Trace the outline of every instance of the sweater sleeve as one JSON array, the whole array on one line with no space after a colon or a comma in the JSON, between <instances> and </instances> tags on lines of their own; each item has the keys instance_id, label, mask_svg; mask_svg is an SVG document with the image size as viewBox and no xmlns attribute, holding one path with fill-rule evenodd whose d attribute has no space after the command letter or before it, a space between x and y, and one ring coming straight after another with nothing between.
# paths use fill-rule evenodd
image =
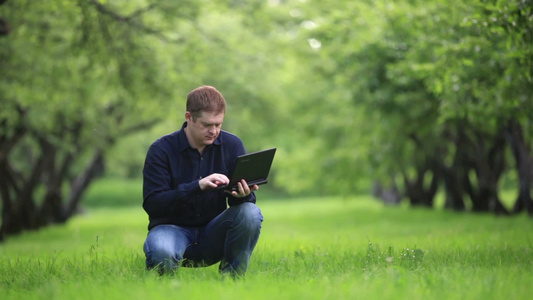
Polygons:
<instances>
[{"instance_id":1,"label":"sweater sleeve","mask_svg":"<svg viewBox=\"0 0 533 300\"><path fill-rule=\"evenodd\" d=\"M195 180L191 182L181 184L176 188L173 189L171 185L171 177L169 167L169 159L167 153L160 148L157 144L153 144L148 151L143 171L143 207L149 216L156 217L163 216L181 204L189 200L194 193L200 191L199 180Z\"/></svg>"}]
</instances>

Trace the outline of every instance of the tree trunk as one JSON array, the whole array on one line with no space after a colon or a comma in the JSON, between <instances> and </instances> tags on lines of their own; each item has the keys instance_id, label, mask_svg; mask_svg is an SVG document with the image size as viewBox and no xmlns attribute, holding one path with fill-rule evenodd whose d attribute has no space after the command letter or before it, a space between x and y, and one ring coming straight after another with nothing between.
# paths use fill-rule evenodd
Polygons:
<instances>
[{"instance_id":1,"label":"tree trunk","mask_svg":"<svg viewBox=\"0 0 533 300\"><path fill-rule=\"evenodd\" d=\"M29 179L19 188L9 165L6 161L0 163L0 190L2 198L2 224L0 228L0 241L4 240L6 236L17 234L25 230L35 230L52 223L64 223L76 213L83 195L93 179L100 173L103 162L103 153L102 149L97 149L93 157L87 165L85 169L72 183L68 200L64 205L62 201L61 186L65 177L49 168L55 161L52 147L47 148L46 143L42 145L44 149ZM47 181L47 191L40 207L37 206L34 197L34 190L43 174L56 177Z\"/></svg>"},{"instance_id":2,"label":"tree trunk","mask_svg":"<svg viewBox=\"0 0 533 300\"><path fill-rule=\"evenodd\" d=\"M525 209L530 216L533 216L533 203L531 195L531 187L533 176L533 161L529 147L525 140L521 124L516 120L513 119L508 121L506 128L506 138L511 148L513 156L515 160L519 181L519 194L513 209L513 213L519 213Z\"/></svg>"},{"instance_id":3,"label":"tree trunk","mask_svg":"<svg viewBox=\"0 0 533 300\"><path fill-rule=\"evenodd\" d=\"M74 155L72 151L63 151L62 157L60 157L61 151L56 147L49 143L45 140L41 140L41 148L46 149L50 149L48 154L49 158L46 170L47 174L43 180L46 187L46 193L40 209L40 214L41 222L45 225L57 223L63 223L66 221L63 217L63 199L62 186L66 179L67 179L68 171L72 164L74 159ZM81 123L78 123L73 132L74 140L72 143L74 147L74 152L79 152L79 147L77 141L77 137L81 128Z\"/></svg>"},{"instance_id":4,"label":"tree trunk","mask_svg":"<svg viewBox=\"0 0 533 300\"><path fill-rule=\"evenodd\" d=\"M465 166L465 159L467 155L469 144L465 131L464 126L458 125L455 138L451 138L451 142L455 144L455 151L452 164L451 166L447 166L443 157L438 162L438 171L443 179L445 190L445 208L457 211L463 211L467 209L464 200L464 182L467 166Z\"/></svg>"},{"instance_id":5,"label":"tree trunk","mask_svg":"<svg viewBox=\"0 0 533 300\"><path fill-rule=\"evenodd\" d=\"M477 140L473 146L473 154L469 159L476 172L477 178L477 193L472 192L471 195L473 206L472 210L476 212L490 211L498 215L509 215L508 211L501 202L499 198L498 185L500 178L503 173L505 165L505 142L503 130L499 130L493 138L481 132L476 133Z\"/></svg>"},{"instance_id":6,"label":"tree trunk","mask_svg":"<svg viewBox=\"0 0 533 300\"><path fill-rule=\"evenodd\" d=\"M438 186L439 174L433 164L427 161L417 170L417 175L415 180L410 180L405 172L403 173L404 183L406 191L406 195L409 199L412 206L422 206L429 207L433 206L433 202ZM430 186L426 188L424 185L425 177L428 172L431 172L432 176Z\"/></svg>"},{"instance_id":7,"label":"tree trunk","mask_svg":"<svg viewBox=\"0 0 533 300\"><path fill-rule=\"evenodd\" d=\"M8 154L0 163L1 173L3 178L2 193L3 208L2 219L2 224L0 230L0 235L2 239L7 235L17 234L24 230L31 230L40 228L43 224L38 210L34 200L34 192L38 185L46 169L50 155L51 148L42 148L40 155L32 169L30 174L27 179L16 175L14 170L7 160Z\"/></svg>"},{"instance_id":8,"label":"tree trunk","mask_svg":"<svg viewBox=\"0 0 533 300\"><path fill-rule=\"evenodd\" d=\"M463 188L456 170L455 169L444 166L441 173L444 182L445 192L445 208L450 209L457 211L464 211L466 208L464 201L463 194Z\"/></svg>"},{"instance_id":9,"label":"tree trunk","mask_svg":"<svg viewBox=\"0 0 533 300\"><path fill-rule=\"evenodd\" d=\"M65 221L75 214L78 209L83 195L86 190L89 186L93 179L100 175L102 171L104 163L104 157L102 149L96 149L93 157L84 170L80 175L76 177L71 185L69 196L65 207L62 214L62 220Z\"/></svg>"},{"instance_id":10,"label":"tree trunk","mask_svg":"<svg viewBox=\"0 0 533 300\"><path fill-rule=\"evenodd\" d=\"M400 193L397 188L397 187L393 180L392 183L390 187L383 187L383 186L379 181L375 181L373 184L372 192L375 197L380 199L384 204L391 205L396 205L400 203L402 198L401 194Z\"/></svg>"}]
</instances>

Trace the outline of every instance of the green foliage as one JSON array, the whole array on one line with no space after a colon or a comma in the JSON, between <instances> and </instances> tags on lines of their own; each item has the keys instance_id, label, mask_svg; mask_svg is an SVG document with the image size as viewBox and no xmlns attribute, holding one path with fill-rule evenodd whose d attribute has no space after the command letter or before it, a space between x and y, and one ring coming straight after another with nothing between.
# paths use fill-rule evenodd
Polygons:
<instances>
[{"instance_id":1,"label":"green foliage","mask_svg":"<svg viewBox=\"0 0 533 300\"><path fill-rule=\"evenodd\" d=\"M139 177L147 148L156 138L179 128L183 119L186 93L199 85L208 84L218 87L229 102L224 128L241 136L248 151L279 147L270 183L276 188L297 195L335 194L347 196L369 188L369 182L376 179L386 184L398 181L401 173L414 174L430 158L441 158L447 166L453 161L455 130L465 128L469 136L481 133L492 138L507 119L516 119L524 126L526 141L531 145L533 105L531 75L531 1L476 1L467 4L460 1L338 1L333 5L317 1L94 1L64 0L53 4L28 1L10 1L1 8L11 16L14 29L8 39L0 39L3 77L0 83L0 119L11 125L0 128L10 135L21 116L13 113L18 107L29 108L27 120L34 132L44 134L67 149L78 136L87 150L95 146L106 149L107 175ZM124 134L152 125L152 120L161 122L148 131L124 138ZM85 125L79 134L64 134L60 127L71 133L81 119ZM15 159L23 162L21 148ZM89 158L90 154L79 153L78 157Z\"/></svg>"},{"instance_id":2,"label":"green foliage","mask_svg":"<svg viewBox=\"0 0 533 300\"><path fill-rule=\"evenodd\" d=\"M292 192L349 194L354 191L355 183L371 177L386 183L394 182L398 174L416 171L429 159L441 160L448 164L453 156L456 131L465 130L469 136L483 135L486 143L496 136L507 120L517 120L528 126L531 114L531 82L528 78L530 53L531 22L527 20L531 6L510 1L498 1L494 6L484 1L472 5L457 1L387 1L359 2L341 1L333 7L311 2L297 4L289 2L286 8L305 12L300 14L303 27L310 22L317 25L307 31L299 31L291 49L298 55L299 68L307 71L306 80L311 83L298 90L302 101L293 106L294 119L288 127L298 131L284 147L288 154L280 167L285 175L281 181ZM302 39L317 40L321 47L305 52ZM288 85L299 87L298 77ZM521 23L515 22L514 18L522 18Z\"/></svg>"}]
</instances>

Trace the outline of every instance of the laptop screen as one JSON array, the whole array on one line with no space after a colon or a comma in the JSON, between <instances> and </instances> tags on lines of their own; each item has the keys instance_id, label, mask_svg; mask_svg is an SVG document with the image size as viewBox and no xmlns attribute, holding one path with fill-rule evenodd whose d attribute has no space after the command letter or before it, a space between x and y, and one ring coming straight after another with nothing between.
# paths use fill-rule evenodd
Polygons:
<instances>
[{"instance_id":1,"label":"laptop screen","mask_svg":"<svg viewBox=\"0 0 533 300\"><path fill-rule=\"evenodd\" d=\"M230 183L227 185L216 187L217 190L221 189L228 190L236 190L238 181L239 182L243 179L247 182L249 186L265 184L268 182L268 177L272 164L276 150L276 147L242 155L237 158L235 164L232 174L229 175Z\"/></svg>"}]
</instances>

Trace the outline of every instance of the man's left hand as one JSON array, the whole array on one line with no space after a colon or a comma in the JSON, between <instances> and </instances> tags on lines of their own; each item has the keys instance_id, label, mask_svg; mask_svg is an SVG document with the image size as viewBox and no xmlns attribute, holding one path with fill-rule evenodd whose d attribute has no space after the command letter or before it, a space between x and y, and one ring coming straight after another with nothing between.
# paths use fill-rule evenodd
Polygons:
<instances>
[{"instance_id":1,"label":"man's left hand","mask_svg":"<svg viewBox=\"0 0 533 300\"><path fill-rule=\"evenodd\" d=\"M237 191L231 191L231 195L235 197L240 198L248 196L250 193L259 189L259 187L258 185L254 185L250 188L245 180L244 179L242 180L237 185Z\"/></svg>"}]
</instances>

